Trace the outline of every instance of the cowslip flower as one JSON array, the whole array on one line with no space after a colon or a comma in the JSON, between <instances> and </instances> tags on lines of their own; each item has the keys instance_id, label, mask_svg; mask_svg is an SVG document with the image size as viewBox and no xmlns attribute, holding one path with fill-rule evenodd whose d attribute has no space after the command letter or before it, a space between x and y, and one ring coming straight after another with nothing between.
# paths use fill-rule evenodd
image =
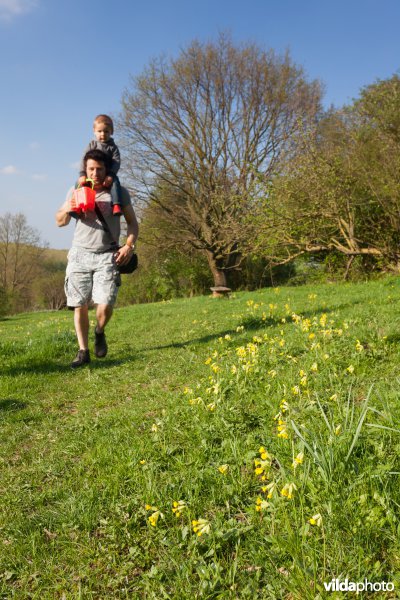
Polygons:
<instances>
[{"instance_id":1,"label":"cowslip flower","mask_svg":"<svg viewBox=\"0 0 400 600\"><path fill-rule=\"evenodd\" d=\"M177 518L181 516L182 512L187 508L187 505L185 501L181 500L179 501L174 501L173 504L172 511L175 515Z\"/></svg>"},{"instance_id":2,"label":"cowslip flower","mask_svg":"<svg viewBox=\"0 0 400 600\"><path fill-rule=\"evenodd\" d=\"M303 464L304 454L305 453L301 452L297 454L297 455L294 459L292 465L295 470L297 466Z\"/></svg>"},{"instance_id":3,"label":"cowslip flower","mask_svg":"<svg viewBox=\"0 0 400 600\"><path fill-rule=\"evenodd\" d=\"M218 467L218 471L222 474L226 474L229 469L229 465L225 464L222 465Z\"/></svg>"},{"instance_id":4,"label":"cowslip flower","mask_svg":"<svg viewBox=\"0 0 400 600\"><path fill-rule=\"evenodd\" d=\"M158 510L159 511L155 511L152 515L151 514L148 518L149 523L154 527L156 527L158 520L162 513Z\"/></svg>"},{"instance_id":5,"label":"cowslip flower","mask_svg":"<svg viewBox=\"0 0 400 600\"><path fill-rule=\"evenodd\" d=\"M277 485L274 481L261 488L264 493L267 493L267 498L270 499L272 498L277 489Z\"/></svg>"},{"instance_id":6,"label":"cowslip flower","mask_svg":"<svg viewBox=\"0 0 400 600\"><path fill-rule=\"evenodd\" d=\"M210 532L210 524L208 520L200 518L201 519L196 520L192 520L192 524L193 532L197 534L199 537Z\"/></svg>"},{"instance_id":7,"label":"cowslip flower","mask_svg":"<svg viewBox=\"0 0 400 600\"><path fill-rule=\"evenodd\" d=\"M256 501L256 511L260 512L261 511L266 509L269 505L269 503L265 500L259 497L258 497Z\"/></svg>"},{"instance_id":8,"label":"cowslip flower","mask_svg":"<svg viewBox=\"0 0 400 600\"><path fill-rule=\"evenodd\" d=\"M351 374L354 372L354 367L353 365L349 365L346 369L347 372Z\"/></svg>"},{"instance_id":9,"label":"cowslip flower","mask_svg":"<svg viewBox=\"0 0 400 600\"><path fill-rule=\"evenodd\" d=\"M294 491L297 490L297 485L296 487L295 483L291 482L286 484L285 485L280 492L281 496L291 499L293 496Z\"/></svg>"},{"instance_id":10,"label":"cowslip flower","mask_svg":"<svg viewBox=\"0 0 400 600\"><path fill-rule=\"evenodd\" d=\"M356 342L356 346L355 347L358 352L362 352L364 349L364 348L360 341L357 338Z\"/></svg>"},{"instance_id":11,"label":"cowslip flower","mask_svg":"<svg viewBox=\"0 0 400 600\"><path fill-rule=\"evenodd\" d=\"M310 518L309 521L310 524L315 526L320 527L322 523L322 517L320 513L317 513Z\"/></svg>"},{"instance_id":12,"label":"cowslip flower","mask_svg":"<svg viewBox=\"0 0 400 600\"><path fill-rule=\"evenodd\" d=\"M271 457L272 458L263 446L261 446L259 450L260 458L261 456L262 461L271 461Z\"/></svg>"},{"instance_id":13,"label":"cowslip flower","mask_svg":"<svg viewBox=\"0 0 400 600\"><path fill-rule=\"evenodd\" d=\"M281 403L280 404L280 408L282 413L284 413L289 409L289 405L286 400L287 399L282 399Z\"/></svg>"},{"instance_id":14,"label":"cowslip flower","mask_svg":"<svg viewBox=\"0 0 400 600\"><path fill-rule=\"evenodd\" d=\"M146 511L153 511L151 515L148 518L149 523L154 527L156 527L159 517L163 518L164 516L162 512L160 511L158 507L150 505L151 504L146 504L145 507Z\"/></svg>"},{"instance_id":15,"label":"cowslip flower","mask_svg":"<svg viewBox=\"0 0 400 600\"><path fill-rule=\"evenodd\" d=\"M271 461L269 460L264 460L256 459L254 460L255 470L255 474L258 475L263 475L268 468L270 467Z\"/></svg>"}]
</instances>

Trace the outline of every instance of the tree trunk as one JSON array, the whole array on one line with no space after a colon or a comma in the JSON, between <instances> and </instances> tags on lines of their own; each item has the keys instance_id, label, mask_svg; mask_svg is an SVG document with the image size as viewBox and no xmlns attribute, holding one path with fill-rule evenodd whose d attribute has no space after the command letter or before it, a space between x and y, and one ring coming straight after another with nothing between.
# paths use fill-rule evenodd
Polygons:
<instances>
[{"instance_id":1,"label":"tree trunk","mask_svg":"<svg viewBox=\"0 0 400 600\"><path fill-rule=\"evenodd\" d=\"M214 287L227 287L227 279L226 272L220 268L219 268L213 252L207 250L206 252L209 266L214 280Z\"/></svg>"}]
</instances>

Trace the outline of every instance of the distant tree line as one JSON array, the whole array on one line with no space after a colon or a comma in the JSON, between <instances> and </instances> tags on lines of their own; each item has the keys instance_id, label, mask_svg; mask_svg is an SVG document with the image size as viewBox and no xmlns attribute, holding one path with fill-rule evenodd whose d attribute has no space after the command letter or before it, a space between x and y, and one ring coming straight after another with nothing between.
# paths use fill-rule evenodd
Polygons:
<instances>
[{"instance_id":1,"label":"distant tree line","mask_svg":"<svg viewBox=\"0 0 400 600\"><path fill-rule=\"evenodd\" d=\"M47 244L43 242L38 231L28 225L26 217L22 214L15 214L7 213L0 217L0 315L38 309L58 309L65 305L63 286L65 266L65 260L59 260L57 251L48 250Z\"/></svg>"}]
</instances>

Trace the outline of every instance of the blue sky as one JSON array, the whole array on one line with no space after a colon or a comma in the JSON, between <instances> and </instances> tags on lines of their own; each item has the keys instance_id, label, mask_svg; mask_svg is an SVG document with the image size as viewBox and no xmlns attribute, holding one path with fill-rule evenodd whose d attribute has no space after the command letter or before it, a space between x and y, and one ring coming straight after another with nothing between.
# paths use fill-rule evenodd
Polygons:
<instances>
[{"instance_id":1,"label":"blue sky","mask_svg":"<svg viewBox=\"0 0 400 600\"><path fill-rule=\"evenodd\" d=\"M389 77L400 69L400 0L245 0L114 0L0 0L0 116L1 122L0 169L0 214L22 212L27 216L29 224L39 230L43 238L54 248L68 248L72 238L72 226L58 230L54 223L54 215L77 175L76 167L82 152L92 135L92 119L98 113L118 114L122 94L132 75L140 74L151 58L160 54L175 55L194 38L206 41L216 38L220 31L229 31L235 42L249 40L280 52L289 49L293 60L303 66L310 79L319 78L325 85L324 105L342 106L358 96L360 88L377 80Z\"/></svg>"}]
</instances>

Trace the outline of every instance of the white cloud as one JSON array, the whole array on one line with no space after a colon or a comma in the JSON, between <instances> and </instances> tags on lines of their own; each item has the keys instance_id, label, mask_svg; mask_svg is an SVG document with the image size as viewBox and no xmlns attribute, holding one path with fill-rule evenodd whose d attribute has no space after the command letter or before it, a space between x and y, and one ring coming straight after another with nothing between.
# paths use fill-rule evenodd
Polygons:
<instances>
[{"instance_id":1,"label":"white cloud","mask_svg":"<svg viewBox=\"0 0 400 600\"><path fill-rule=\"evenodd\" d=\"M29 12L35 8L38 4L38 0L0 0L0 20L6 21L10 21Z\"/></svg>"},{"instance_id":2,"label":"white cloud","mask_svg":"<svg viewBox=\"0 0 400 600\"><path fill-rule=\"evenodd\" d=\"M18 174L18 169L13 165L9 165L0 169L0 173L6 175L13 175Z\"/></svg>"},{"instance_id":3,"label":"white cloud","mask_svg":"<svg viewBox=\"0 0 400 600\"><path fill-rule=\"evenodd\" d=\"M32 179L34 179L36 181L45 181L47 179L47 175L43 174L34 174L33 176L32 174Z\"/></svg>"}]
</instances>

